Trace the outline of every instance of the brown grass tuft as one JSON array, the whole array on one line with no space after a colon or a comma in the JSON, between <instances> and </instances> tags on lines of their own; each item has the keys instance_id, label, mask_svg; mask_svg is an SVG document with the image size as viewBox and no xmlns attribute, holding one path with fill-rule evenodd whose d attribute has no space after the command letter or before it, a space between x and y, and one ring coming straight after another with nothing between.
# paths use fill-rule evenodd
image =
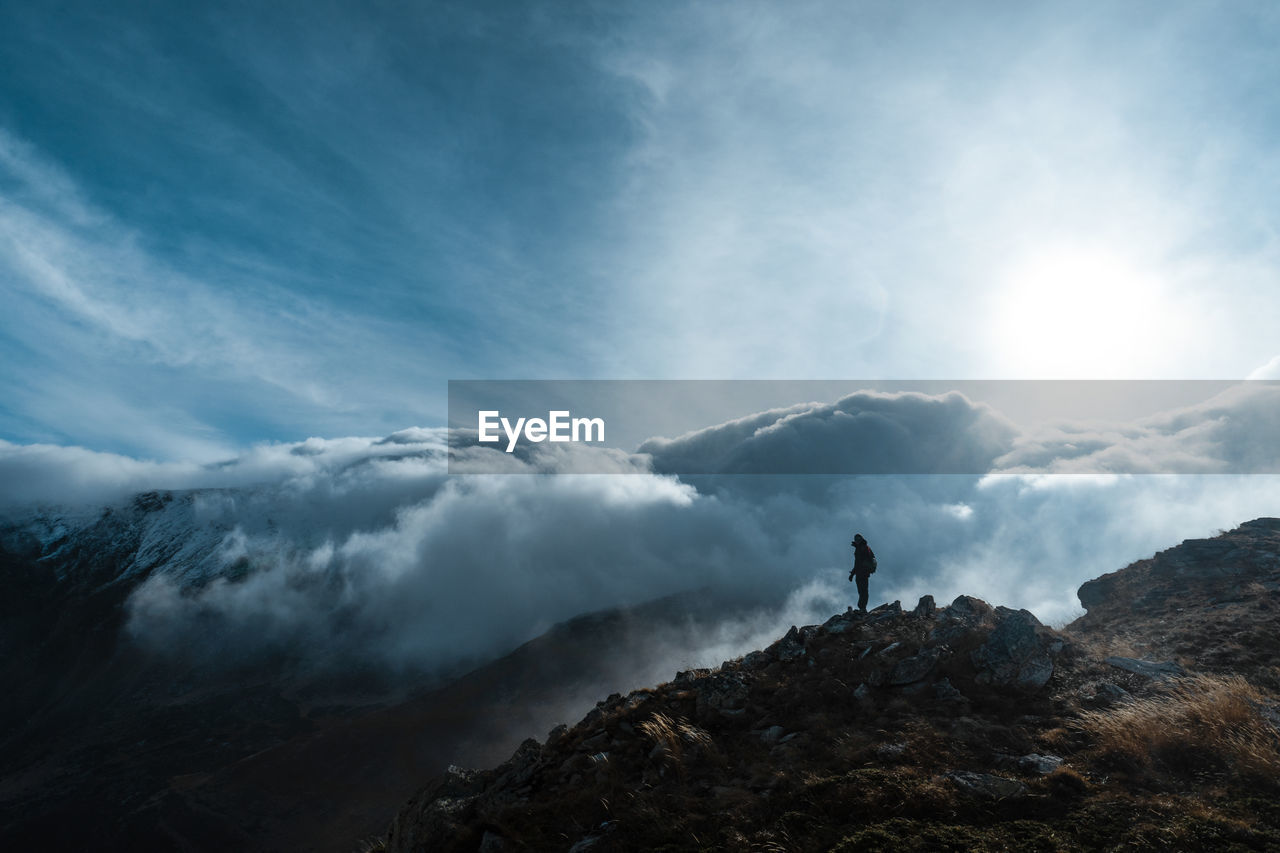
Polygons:
<instances>
[{"instance_id":1,"label":"brown grass tuft","mask_svg":"<svg viewBox=\"0 0 1280 853\"><path fill-rule=\"evenodd\" d=\"M1240 676L1197 675L1173 681L1162 695L1139 699L1107 710L1081 712L1077 725L1094 739L1103 756L1138 769L1161 769L1183 774L1209 769L1226 771L1242 777L1274 777L1280 773L1280 738L1262 712L1269 699Z\"/></svg>"},{"instance_id":2,"label":"brown grass tuft","mask_svg":"<svg viewBox=\"0 0 1280 853\"><path fill-rule=\"evenodd\" d=\"M1051 772L1045 779L1050 791L1059 797L1070 798L1082 795L1088 792L1090 783L1076 770L1063 764Z\"/></svg>"},{"instance_id":3,"label":"brown grass tuft","mask_svg":"<svg viewBox=\"0 0 1280 853\"><path fill-rule=\"evenodd\" d=\"M645 721L639 724L638 729L662 749L667 760L678 765L682 762L686 749L694 749L709 754L714 751L714 744L710 734L682 717L672 717L660 712L655 712Z\"/></svg>"}]
</instances>

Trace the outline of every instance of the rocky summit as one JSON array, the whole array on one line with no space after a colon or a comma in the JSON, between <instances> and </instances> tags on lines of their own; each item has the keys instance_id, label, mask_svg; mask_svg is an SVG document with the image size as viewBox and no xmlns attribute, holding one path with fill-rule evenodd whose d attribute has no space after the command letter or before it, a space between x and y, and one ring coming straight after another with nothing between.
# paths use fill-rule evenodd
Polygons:
<instances>
[{"instance_id":1,"label":"rocky summit","mask_svg":"<svg viewBox=\"0 0 1280 853\"><path fill-rule=\"evenodd\" d=\"M712 669L681 672L667 683L605 698L576 725L553 728L545 741L527 740L501 765L484 771L452 767L407 802L384 837L365 847L395 851L641 851L710 849L740 851L1224 849L1280 850L1280 647L1280 519L1258 519L1212 539L1192 540L1086 584L1078 592L1087 615L1057 631L1043 625L1031 614L963 596L940 608L928 595L910 610L895 602L864 614L848 611L817 625L795 626L772 645Z\"/></svg>"}]
</instances>

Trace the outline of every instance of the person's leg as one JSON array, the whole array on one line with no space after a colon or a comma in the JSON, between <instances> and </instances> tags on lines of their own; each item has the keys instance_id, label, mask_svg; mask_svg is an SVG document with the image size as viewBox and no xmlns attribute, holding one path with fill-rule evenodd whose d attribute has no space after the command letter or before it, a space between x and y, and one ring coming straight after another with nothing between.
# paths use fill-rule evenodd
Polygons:
<instances>
[{"instance_id":1,"label":"person's leg","mask_svg":"<svg viewBox=\"0 0 1280 853\"><path fill-rule=\"evenodd\" d=\"M856 574L856 582L859 595L858 604L858 609L865 612L869 596L869 576L865 574Z\"/></svg>"}]
</instances>

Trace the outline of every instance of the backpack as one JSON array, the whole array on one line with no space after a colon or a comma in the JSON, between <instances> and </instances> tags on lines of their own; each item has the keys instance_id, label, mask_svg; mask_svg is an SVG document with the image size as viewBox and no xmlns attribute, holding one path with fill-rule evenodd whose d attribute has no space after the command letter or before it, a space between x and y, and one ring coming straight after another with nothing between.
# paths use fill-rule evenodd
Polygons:
<instances>
[{"instance_id":1,"label":"backpack","mask_svg":"<svg viewBox=\"0 0 1280 853\"><path fill-rule=\"evenodd\" d=\"M877 568L877 561L875 556L869 546L866 548L867 554L868 574L875 573Z\"/></svg>"}]
</instances>

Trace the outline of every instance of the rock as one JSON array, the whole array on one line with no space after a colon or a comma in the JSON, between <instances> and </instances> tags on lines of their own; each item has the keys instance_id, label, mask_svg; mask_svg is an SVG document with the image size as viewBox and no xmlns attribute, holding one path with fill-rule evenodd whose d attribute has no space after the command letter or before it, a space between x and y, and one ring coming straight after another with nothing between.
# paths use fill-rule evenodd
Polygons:
<instances>
[{"instance_id":1,"label":"rock","mask_svg":"<svg viewBox=\"0 0 1280 853\"><path fill-rule=\"evenodd\" d=\"M984 601L967 595L959 595L945 610L946 618L972 624L976 624L993 612L991 606Z\"/></svg>"},{"instance_id":2,"label":"rock","mask_svg":"<svg viewBox=\"0 0 1280 853\"><path fill-rule=\"evenodd\" d=\"M506 839L502 836L486 829L483 836L477 853L503 853L511 849Z\"/></svg>"},{"instance_id":3,"label":"rock","mask_svg":"<svg viewBox=\"0 0 1280 853\"><path fill-rule=\"evenodd\" d=\"M924 595L919 600L913 611L913 615L925 617L932 617L937 609L933 595Z\"/></svg>"},{"instance_id":4,"label":"rock","mask_svg":"<svg viewBox=\"0 0 1280 853\"><path fill-rule=\"evenodd\" d=\"M1159 680L1186 675L1186 670L1175 662L1158 662L1119 656L1113 656L1105 659L1106 663L1117 668L1150 678Z\"/></svg>"},{"instance_id":5,"label":"rock","mask_svg":"<svg viewBox=\"0 0 1280 853\"><path fill-rule=\"evenodd\" d=\"M437 848L446 840L462 838L472 832L469 828L476 815L476 802L488 778L488 774L451 765L443 774L422 790L398 813L391 826L387 838L387 849L393 851L406 851Z\"/></svg>"},{"instance_id":6,"label":"rock","mask_svg":"<svg viewBox=\"0 0 1280 853\"><path fill-rule=\"evenodd\" d=\"M895 665L888 678L888 685L904 685L919 681L926 677L936 665L941 655L938 649L931 648L922 650L919 654L902 660Z\"/></svg>"},{"instance_id":7,"label":"rock","mask_svg":"<svg viewBox=\"0 0 1280 853\"><path fill-rule=\"evenodd\" d=\"M979 670L977 677L980 682L1027 689L1041 688L1052 677L1054 640L1044 638L1037 629L1044 628L1037 618L1027 610L1016 610L1000 607L994 612L999 620L983 645L971 653L971 660Z\"/></svg>"},{"instance_id":8,"label":"rock","mask_svg":"<svg viewBox=\"0 0 1280 853\"><path fill-rule=\"evenodd\" d=\"M579 749L588 752L597 750L601 747L606 746L612 737L605 731L601 731L579 743Z\"/></svg>"},{"instance_id":9,"label":"rock","mask_svg":"<svg viewBox=\"0 0 1280 853\"><path fill-rule=\"evenodd\" d=\"M866 621L870 624L874 624L893 620L902 615L901 602L896 600L889 604L881 605L873 609L866 614Z\"/></svg>"},{"instance_id":10,"label":"rock","mask_svg":"<svg viewBox=\"0 0 1280 853\"><path fill-rule=\"evenodd\" d=\"M1020 757L1017 761L1018 768L1024 773L1040 775L1047 775L1063 764L1063 758L1053 755L1032 753Z\"/></svg>"},{"instance_id":11,"label":"rock","mask_svg":"<svg viewBox=\"0 0 1280 853\"><path fill-rule=\"evenodd\" d=\"M933 644L950 642L978 628L993 611L988 603L970 596L960 595L949 606L938 611L935 615L937 623L930 632L927 641Z\"/></svg>"},{"instance_id":12,"label":"rock","mask_svg":"<svg viewBox=\"0 0 1280 853\"><path fill-rule=\"evenodd\" d=\"M829 634L843 634L856 627L857 621L850 612L842 614L838 614L832 617L823 624L822 628Z\"/></svg>"},{"instance_id":13,"label":"rock","mask_svg":"<svg viewBox=\"0 0 1280 853\"><path fill-rule=\"evenodd\" d=\"M878 654L882 656L888 654L889 654L903 645L899 642L893 642L888 646L881 650Z\"/></svg>"},{"instance_id":14,"label":"rock","mask_svg":"<svg viewBox=\"0 0 1280 853\"><path fill-rule=\"evenodd\" d=\"M1250 702L1265 722L1280 735L1280 703L1264 701L1260 703Z\"/></svg>"},{"instance_id":15,"label":"rock","mask_svg":"<svg viewBox=\"0 0 1280 853\"><path fill-rule=\"evenodd\" d=\"M770 657L766 652L757 650L751 652L744 656L741 663L743 668L751 670L758 669L766 665L770 662Z\"/></svg>"},{"instance_id":16,"label":"rock","mask_svg":"<svg viewBox=\"0 0 1280 853\"><path fill-rule=\"evenodd\" d=\"M967 771L953 771L946 774L944 778L951 779L962 792L980 799L993 800L1000 800L1023 797L1028 791L1028 787L1021 782L989 774Z\"/></svg>"},{"instance_id":17,"label":"rock","mask_svg":"<svg viewBox=\"0 0 1280 853\"><path fill-rule=\"evenodd\" d=\"M860 684L854 689L853 694L854 698L861 701L869 698L871 692L869 687L864 683Z\"/></svg>"},{"instance_id":18,"label":"rock","mask_svg":"<svg viewBox=\"0 0 1280 853\"><path fill-rule=\"evenodd\" d=\"M1120 577L1119 572L1111 572L1086 582L1077 589L1077 597L1085 611L1093 611L1116 599L1116 592Z\"/></svg>"},{"instance_id":19,"label":"rock","mask_svg":"<svg viewBox=\"0 0 1280 853\"><path fill-rule=\"evenodd\" d=\"M783 661L803 656L805 652L802 638L797 627L793 625L785 636L765 649L765 652L777 660Z\"/></svg>"},{"instance_id":20,"label":"rock","mask_svg":"<svg viewBox=\"0 0 1280 853\"><path fill-rule=\"evenodd\" d=\"M436 792L437 796L450 797L458 797L480 793L484 787L487 774L483 771L461 767L457 765L449 765L439 782ZM534 740L535 746L538 741Z\"/></svg>"},{"instance_id":21,"label":"rock","mask_svg":"<svg viewBox=\"0 0 1280 853\"><path fill-rule=\"evenodd\" d=\"M764 730L760 735L761 740L766 743L774 743L779 741L785 733L785 729L779 725L773 725Z\"/></svg>"},{"instance_id":22,"label":"rock","mask_svg":"<svg viewBox=\"0 0 1280 853\"><path fill-rule=\"evenodd\" d=\"M601 824L599 828L591 834L583 838L570 847L568 853L585 853L590 850L594 849L599 842L616 827L616 821L607 821Z\"/></svg>"},{"instance_id":23,"label":"rock","mask_svg":"<svg viewBox=\"0 0 1280 853\"><path fill-rule=\"evenodd\" d=\"M1132 695L1127 691L1117 685L1110 682L1102 682L1097 687L1093 700L1095 704L1105 707L1116 705L1132 700Z\"/></svg>"},{"instance_id":24,"label":"rock","mask_svg":"<svg viewBox=\"0 0 1280 853\"><path fill-rule=\"evenodd\" d=\"M559 724L552 729L548 734L546 743L552 745L559 742L566 734L569 727L565 724Z\"/></svg>"},{"instance_id":25,"label":"rock","mask_svg":"<svg viewBox=\"0 0 1280 853\"><path fill-rule=\"evenodd\" d=\"M696 703L696 712L700 717L719 711L737 710L744 707L749 694L748 681L749 677L744 674L730 671L717 673L706 679L698 692Z\"/></svg>"},{"instance_id":26,"label":"rock","mask_svg":"<svg viewBox=\"0 0 1280 853\"><path fill-rule=\"evenodd\" d=\"M953 686L948 678L944 677L939 681L934 684L934 691L935 697L938 701L949 704L957 704L966 703L967 699L958 689Z\"/></svg>"},{"instance_id":27,"label":"rock","mask_svg":"<svg viewBox=\"0 0 1280 853\"><path fill-rule=\"evenodd\" d=\"M885 761L891 761L900 758L906 750L907 746L905 742L881 744L875 748L875 753L878 758Z\"/></svg>"}]
</instances>

